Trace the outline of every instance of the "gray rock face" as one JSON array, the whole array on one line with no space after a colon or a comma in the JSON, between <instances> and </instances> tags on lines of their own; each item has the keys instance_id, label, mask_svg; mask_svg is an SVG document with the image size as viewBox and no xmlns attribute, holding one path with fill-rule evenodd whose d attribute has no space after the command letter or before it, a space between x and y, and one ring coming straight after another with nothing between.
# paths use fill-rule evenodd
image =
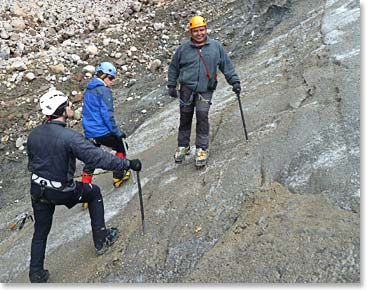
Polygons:
<instances>
[{"instance_id":1,"label":"gray rock face","mask_svg":"<svg viewBox=\"0 0 367 290\"><path fill-rule=\"evenodd\" d=\"M121 57L118 62L126 83L121 82L115 87L117 118L128 130L129 158L140 158L143 163L141 178L145 210L145 234L142 236L137 187L132 178L116 191L111 185L111 173L98 171L93 181L102 188L108 225L118 226L123 234L110 251L101 257L95 258L90 238L89 214L78 207L68 210L62 208L55 213L53 228L49 238L46 264L51 273L51 282L125 282L142 283L146 282L303 283L360 283L360 63L360 7L352 0L298 1L292 0L248 1L244 0L224 1L201 1L203 14L211 15L209 25L211 36L224 43L232 58L243 87L241 98L249 140L245 141L238 101L221 74L210 113L211 137L208 166L201 170L194 169L193 149L182 165L173 162L178 126L178 103L167 99L165 74L173 49L188 36L181 33L186 27L189 12L198 8L183 1L156 1L146 10L146 1L130 6L131 11L146 11L139 19L150 19L149 24L131 17L125 23L146 38L144 51L138 36L121 29L119 42L112 37L101 40L105 47L122 44ZM21 232L10 232L6 226L21 212L31 211L29 200L19 198L16 203L0 208L1 232L0 251L4 263L0 263L0 278L2 282L27 282L27 264L32 228L30 221ZM71 49L68 54L84 75L94 70L81 60L85 57ZM25 143L11 129L1 135L2 144L12 139L20 148ZM11 121L24 122L30 128L38 123L36 117L5 115ZM5 192L24 197L25 185L16 185ZM14 84L24 71L15 68L15 60L9 60L15 75L8 82ZM29 107L35 99L26 94L17 101ZM164 57L152 57L148 54L157 44ZM9 161L4 167L10 173L21 167ZM57 21L55 14L44 12L42 18ZM32 67L33 61L22 61L28 71ZM74 35L64 45L71 48ZM153 23L165 23L158 31ZM0 185L3 189L8 184L5 178ZM10 109L6 98L1 105ZM69 67L65 64L63 72L67 76ZM30 84L35 84L42 73L37 76ZM73 95L79 95L79 89L73 89ZM139 74L139 68L144 68L144 74ZM49 69L38 65L40 71ZM125 63L134 60L133 66Z\"/></svg>"}]
</instances>

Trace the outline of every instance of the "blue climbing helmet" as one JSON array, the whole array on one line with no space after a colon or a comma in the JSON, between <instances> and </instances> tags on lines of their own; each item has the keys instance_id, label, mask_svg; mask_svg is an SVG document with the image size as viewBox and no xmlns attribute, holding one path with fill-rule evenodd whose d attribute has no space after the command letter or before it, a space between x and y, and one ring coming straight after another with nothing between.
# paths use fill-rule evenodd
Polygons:
<instances>
[{"instance_id":1,"label":"blue climbing helmet","mask_svg":"<svg viewBox=\"0 0 367 290\"><path fill-rule=\"evenodd\" d=\"M116 77L117 71L114 65L109 62L103 62L99 64L96 69L97 72L100 71L104 73L104 74L113 75L111 76Z\"/></svg>"}]
</instances>

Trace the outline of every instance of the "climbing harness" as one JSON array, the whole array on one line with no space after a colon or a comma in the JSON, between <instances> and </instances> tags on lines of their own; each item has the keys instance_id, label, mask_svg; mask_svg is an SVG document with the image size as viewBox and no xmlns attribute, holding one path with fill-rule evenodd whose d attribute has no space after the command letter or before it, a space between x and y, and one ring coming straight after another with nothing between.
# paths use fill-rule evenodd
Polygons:
<instances>
[{"instance_id":1,"label":"climbing harness","mask_svg":"<svg viewBox=\"0 0 367 290\"><path fill-rule=\"evenodd\" d=\"M180 105L185 106L189 106L193 104L195 99L198 102L203 102L208 104L211 105L212 103L211 101L206 99L202 94L195 92L191 92L188 102L186 102L182 99L180 93L178 97Z\"/></svg>"}]
</instances>

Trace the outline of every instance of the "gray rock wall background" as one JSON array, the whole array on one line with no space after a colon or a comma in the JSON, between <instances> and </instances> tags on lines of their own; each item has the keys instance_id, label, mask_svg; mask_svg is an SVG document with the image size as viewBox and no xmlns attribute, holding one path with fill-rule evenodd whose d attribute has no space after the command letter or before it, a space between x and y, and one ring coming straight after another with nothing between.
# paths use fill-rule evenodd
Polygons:
<instances>
[{"instance_id":1,"label":"gray rock wall background","mask_svg":"<svg viewBox=\"0 0 367 290\"><path fill-rule=\"evenodd\" d=\"M118 226L123 234L114 247L102 257L96 258L93 250L87 212L77 207L69 210L58 208L49 241L46 264L51 273L51 282L165 282L350 283L360 283L360 40L360 3L346 0L304 1L206 1L201 12L207 12L211 35L224 43L234 62L243 87L241 98L250 140L245 142L238 101L222 77L210 112L211 130L210 160L204 170L195 170L191 154L182 165L174 164L172 157L175 149L178 123L178 104L165 95L165 75L170 54L186 34L167 34L173 42L168 41L167 56L155 73L142 73L133 85L116 86L117 108L123 113L118 117L129 133L130 156L141 158L143 162L142 181L145 206L146 233L142 236L136 184L131 180L118 190L112 188L110 173L96 175L95 181L103 190L108 224ZM0 209L1 227L0 255L5 262L0 266L1 282L27 282L27 259L32 231L31 222L22 231L10 232L6 227L16 214L29 209L29 201L23 197L16 203L9 204ZM188 4L180 11L180 0L166 3L153 4L157 21L172 29L171 22L185 24L185 16L196 10ZM15 164L8 163L2 167L11 168ZM146 47L152 43L145 38Z\"/></svg>"}]
</instances>

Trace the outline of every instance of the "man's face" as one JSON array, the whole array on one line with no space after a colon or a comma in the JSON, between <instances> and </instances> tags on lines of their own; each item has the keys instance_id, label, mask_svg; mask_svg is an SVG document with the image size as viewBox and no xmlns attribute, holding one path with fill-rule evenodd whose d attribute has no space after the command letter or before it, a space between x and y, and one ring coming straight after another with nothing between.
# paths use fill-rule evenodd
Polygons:
<instances>
[{"instance_id":1,"label":"man's face","mask_svg":"<svg viewBox=\"0 0 367 290\"><path fill-rule=\"evenodd\" d=\"M111 75L108 75L104 80L105 83L107 87L110 87L108 88L112 87L113 83L114 83L115 77Z\"/></svg>"},{"instance_id":2,"label":"man's face","mask_svg":"<svg viewBox=\"0 0 367 290\"><path fill-rule=\"evenodd\" d=\"M204 44L206 40L207 36L207 31L205 26L201 27L199 27L192 29L191 30L191 34L192 38L195 43L195 44L200 45Z\"/></svg>"}]
</instances>

